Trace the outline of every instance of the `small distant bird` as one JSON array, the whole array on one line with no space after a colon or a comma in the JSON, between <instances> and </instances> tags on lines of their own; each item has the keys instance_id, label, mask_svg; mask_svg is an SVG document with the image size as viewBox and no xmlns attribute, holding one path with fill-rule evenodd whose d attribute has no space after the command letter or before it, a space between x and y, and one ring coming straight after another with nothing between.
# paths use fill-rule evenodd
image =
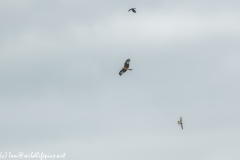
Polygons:
<instances>
[{"instance_id":1,"label":"small distant bird","mask_svg":"<svg viewBox=\"0 0 240 160\"><path fill-rule=\"evenodd\" d=\"M132 10L132 12L136 13L136 9L135 11L136 8L132 8L128 10L128 12Z\"/></svg>"},{"instance_id":2,"label":"small distant bird","mask_svg":"<svg viewBox=\"0 0 240 160\"><path fill-rule=\"evenodd\" d=\"M130 61L130 59L127 59L125 63L123 68L122 69L119 73L120 76L128 70L132 71L131 70L133 69L129 69Z\"/></svg>"},{"instance_id":3,"label":"small distant bird","mask_svg":"<svg viewBox=\"0 0 240 160\"><path fill-rule=\"evenodd\" d=\"M182 130L183 128L182 117L180 117L180 121L178 121L178 125L181 125Z\"/></svg>"}]
</instances>

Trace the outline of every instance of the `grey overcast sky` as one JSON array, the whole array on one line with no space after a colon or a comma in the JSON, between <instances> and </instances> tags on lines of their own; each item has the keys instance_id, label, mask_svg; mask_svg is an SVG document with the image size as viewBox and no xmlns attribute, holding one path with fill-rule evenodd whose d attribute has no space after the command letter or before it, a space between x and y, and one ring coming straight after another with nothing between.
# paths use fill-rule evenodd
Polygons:
<instances>
[{"instance_id":1,"label":"grey overcast sky","mask_svg":"<svg viewBox=\"0 0 240 160\"><path fill-rule=\"evenodd\" d=\"M0 0L0 105L1 109L0 124L0 152L24 153L39 152L54 154L66 153L66 160L223 160L240 160L240 154L240 46L240 0L144 0ZM127 58L131 59L130 67L134 71L128 71L121 76L117 75ZM180 116L183 116L184 131L176 124ZM137 14L127 11L132 7L136 8Z\"/></svg>"}]
</instances>

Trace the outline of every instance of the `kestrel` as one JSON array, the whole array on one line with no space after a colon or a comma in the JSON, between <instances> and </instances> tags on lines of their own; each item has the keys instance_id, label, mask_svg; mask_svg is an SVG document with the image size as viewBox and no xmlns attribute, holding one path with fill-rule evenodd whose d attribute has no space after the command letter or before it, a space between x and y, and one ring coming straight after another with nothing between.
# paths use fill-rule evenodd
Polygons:
<instances>
[{"instance_id":1,"label":"kestrel","mask_svg":"<svg viewBox=\"0 0 240 160\"><path fill-rule=\"evenodd\" d=\"M178 124L181 125L182 130L183 128L182 117L180 117L180 121L178 121Z\"/></svg>"}]
</instances>

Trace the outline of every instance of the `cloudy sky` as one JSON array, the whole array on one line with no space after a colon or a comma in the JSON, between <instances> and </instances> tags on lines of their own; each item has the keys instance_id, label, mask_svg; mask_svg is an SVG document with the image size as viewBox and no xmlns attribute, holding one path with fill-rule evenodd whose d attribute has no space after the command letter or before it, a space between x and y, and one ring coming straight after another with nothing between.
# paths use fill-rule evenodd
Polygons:
<instances>
[{"instance_id":1,"label":"cloudy sky","mask_svg":"<svg viewBox=\"0 0 240 160\"><path fill-rule=\"evenodd\" d=\"M0 105L1 109L0 118L0 152L24 153L39 152L54 154L66 153L66 159L71 160L160 160L240 160L240 137L240 62L240 0L180 0L45 0L0 0ZM121 76L117 75L127 58L131 59L130 67L134 71L129 71ZM176 124L180 116L183 116L184 131ZM137 14L127 11L132 7L137 8Z\"/></svg>"}]
</instances>

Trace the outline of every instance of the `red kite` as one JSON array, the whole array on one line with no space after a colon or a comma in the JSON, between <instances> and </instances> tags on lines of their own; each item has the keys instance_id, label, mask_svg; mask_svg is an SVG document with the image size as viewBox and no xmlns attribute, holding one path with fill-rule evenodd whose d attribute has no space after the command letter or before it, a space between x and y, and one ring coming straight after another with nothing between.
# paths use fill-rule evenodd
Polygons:
<instances>
[{"instance_id":1,"label":"red kite","mask_svg":"<svg viewBox=\"0 0 240 160\"><path fill-rule=\"evenodd\" d=\"M129 69L130 59L127 59L125 63L123 68L122 69L119 73L120 76L128 70L132 71L131 70L133 69Z\"/></svg>"}]
</instances>

